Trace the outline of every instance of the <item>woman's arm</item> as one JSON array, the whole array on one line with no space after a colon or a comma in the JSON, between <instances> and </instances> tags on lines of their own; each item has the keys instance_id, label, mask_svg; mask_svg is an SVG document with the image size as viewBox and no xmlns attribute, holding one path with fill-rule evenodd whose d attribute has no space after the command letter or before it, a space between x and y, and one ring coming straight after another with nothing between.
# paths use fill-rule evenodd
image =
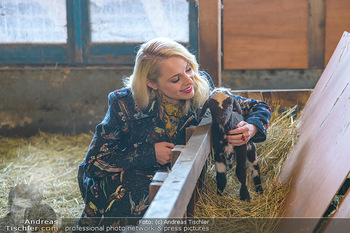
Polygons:
<instances>
[{"instance_id":1,"label":"woman's arm","mask_svg":"<svg viewBox=\"0 0 350 233\"><path fill-rule=\"evenodd\" d=\"M117 172L129 169L140 169L152 167L157 165L155 153L155 143L147 140L131 144L129 140L131 136L131 126L128 120L128 116L125 116L118 103L118 98L113 92L108 96L109 102L109 107L106 115L103 121L97 125L94 137L91 143L85 159L85 164L84 169L88 176L93 177L102 177L112 172Z\"/></svg>"},{"instance_id":2,"label":"woman's arm","mask_svg":"<svg viewBox=\"0 0 350 233\"><path fill-rule=\"evenodd\" d=\"M234 97L236 98L241 106L242 110L242 114L244 117L245 122L241 122L237 127L242 131L249 131L248 134L253 136L251 138L253 142L262 142L266 140L267 129L270 123L271 114L271 110L267 103L261 100L249 99L239 96L235 95ZM250 138L243 138L246 143ZM240 132L234 131L229 133L235 134Z\"/></svg>"}]
</instances>

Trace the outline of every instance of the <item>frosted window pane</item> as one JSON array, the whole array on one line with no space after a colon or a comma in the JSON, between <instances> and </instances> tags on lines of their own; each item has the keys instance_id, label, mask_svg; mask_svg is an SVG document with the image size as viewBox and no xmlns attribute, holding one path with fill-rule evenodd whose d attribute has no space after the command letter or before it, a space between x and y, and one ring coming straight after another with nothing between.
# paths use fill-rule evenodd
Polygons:
<instances>
[{"instance_id":1,"label":"frosted window pane","mask_svg":"<svg viewBox=\"0 0 350 233\"><path fill-rule=\"evenodd\" d=\"M101 42L143 42L156 37L168 37L180 42L189 42L189 4L187 0L91 0L90 10L92 31L91 36L91 40L96 43Z\"/></svg>"},{"instance_id":2,"label":"frosted window pane","mask_svg":"<svg viewBox=\"0 0 350 233\"><path fill-rule=\"evenodd\" d=\"M0 43L66 43L67 39L66 0L0 0Z\"/></svg>"}]
</instances>

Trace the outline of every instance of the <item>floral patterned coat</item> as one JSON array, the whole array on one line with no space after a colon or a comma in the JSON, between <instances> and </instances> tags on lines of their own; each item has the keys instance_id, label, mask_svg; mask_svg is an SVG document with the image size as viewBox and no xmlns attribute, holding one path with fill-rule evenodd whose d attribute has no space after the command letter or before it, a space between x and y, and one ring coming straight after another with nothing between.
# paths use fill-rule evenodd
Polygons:
<instances>
[{"instance_id":1,"label":"floral patterned coat","mask_svg":"<svg viewBox=\"0 0 350 233\"><path fill-rule=\"evenodd\" d=\"M79 183L86 206L82 216L87 217L109 216L116 217L142 216L148 205L147 199L150 182L156 171L164 171L168 170L168 165L162 166L156 162L155 149L155 143L165 141L180 145L185 144L185 130L187 126L199 124L198 112L190 108L188 114L182 117L174 137L170 137L166 131L164 123L157 113L158 101L152 102L148 110L141 110L135 103L130 89L124 88L110 93L108 97L108 111L102 122L96 126L96 131L86 156L79 168ZM241 105L246 121L258 127L258 133L251 139L255 142L263 142L266 138L266 132L271 114L269 106L264 102L235 96ZM210 76L203 72L210 81L213 86Z\"/></svg>"}]
</instances>

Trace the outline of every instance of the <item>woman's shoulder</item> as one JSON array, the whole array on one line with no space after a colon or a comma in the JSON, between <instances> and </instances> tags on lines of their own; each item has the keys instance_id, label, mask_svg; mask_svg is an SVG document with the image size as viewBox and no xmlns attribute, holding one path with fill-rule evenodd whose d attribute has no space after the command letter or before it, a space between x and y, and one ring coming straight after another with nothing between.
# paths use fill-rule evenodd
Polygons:
<instances>
[{"instance_id":1,"label":"woman's shoulder","mask_svg":"<svg viewBox=\"0 0 350 233\"><path fill-rule=\"evenodd\" d=\"M118 89L109 93L108 98L109 104L111 104L115 102L117 102L121 100L124 102L132 104L134 104L134 100L132 94L132 92L130 88L120 88L122 89Z\"/></svg>"},{"instance_id":2,"label":"woman's shoulder","mask_svg":"<svg viewBox=\"0 0 350 233\"><path fill-rule=\"evenodd\" d=\"M141 119L141 118L150 116L156 113L150 114L150 110L146 113L141 110L135 102L131 88L122 88L109 93L108 100L108 106L115 110L113 111L123 112L124 115L130 117L130 120Z\"/></svg>"}]
</instances>

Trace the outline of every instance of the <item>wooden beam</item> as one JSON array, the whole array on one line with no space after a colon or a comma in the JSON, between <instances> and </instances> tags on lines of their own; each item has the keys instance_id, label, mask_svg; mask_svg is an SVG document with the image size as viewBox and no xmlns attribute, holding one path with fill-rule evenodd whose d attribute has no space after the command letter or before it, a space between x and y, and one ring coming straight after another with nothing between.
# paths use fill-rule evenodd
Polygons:
<instances>
[{"instance_id":1,"label":"wooden beam","mask_svg":"<svg viewBox=\"0 0 350 233\"><path fill-rule=\"evenodd\" d=\"M296 105L301 106L305 106L306 103L312 91L311 89L288 89L284 90L246 90L242 91L236 90L231 93L247 98L252 98L257 100L261 100L266 101L272 108L272 106L291 107Z\"/></svg>"},{"instance_id":2,"label":"wooden beam","mask_svg":"<svg viewBox=\"0 0 350 233\"><path fill-rule=\"evenodd\" d=\"M198 42L199 46L199 62L202 70L207 71L211 76L216 87L221 85L221 32L221 11L222 5L221 0L199 0L198 18L199 22Z\"/></svg>"},{"instance_id":3,"label":"wooden beam","mask_svg":"<svg viewBox=\"0 0 350 233\"><path fill-rule=\"evenodd\" d=\"M325 28L326 6L326 0L309 0L309 28L308 33L309 63L309 68L324 68L325 44Z\"/></svg>"},{"instance_id":4,"label":"wooden beam","mask_svg":"<svg viewBox=\"0 0 350 233\"><path fill-rule=\"evenodd\" d=\"M345 32L342 37L326 68L311 95L303 111L300 119L299 134L298 142L290 154L281 170L280 178L282 183L290 182L291 189L287 196L281 211L284 217L301 218L309 218L305 225L301 224L291 226L291 221L282 219L279 227L276 232L300 232L307 228L312 232L321 218L322 218L329 205L342 185L349 172L350 158L347 153L350 149L350 76L348 75L350 71L350 34Z\"/></svg>"},{"instance_id":5,"label":"wooden beam","mask_svg":"<svg viewBox=\"0 0 350 233\"><path fill-rule=\"evenodd\" d=\"M156 194L163 183L167 177L169 173L167 172L156 172L149 187L149 202L150 204L153 200Z\"/></svg>"},{"instance_id":6,"label":"wooden beam","mask_svg":"<svg viewBox=\"0 0 350 233\"><path fill-rule=\"evenodd\" d=\"M211 116L206 116L194 130L191 137L185 147L181 146L175 151L181 151L181 152L170 173L166 174L160 173L156 173L154 180L154 186L152 192L156 193L155 197L152 197L152 201L143 218L138 223L138 229L146 229L141 231L145 233L164 232L178 232L178 230L174 230L178 225L177 222L180 222L186 214L187 207L191 201L194 201L193 196L194 191L200 177L203 176L203 168L205 168L208 156L211 151ZM123 233L134 233L139 231L133 230L133 226L127 226ZM190 206L189 212L193 212L193 206ZM175 223L170 221L175 219ZM166 179L163 178L167 175ZM181 222L179 226L182 226Z\"/></svg>"},{"instance_id":7,"label":"wooden beam","mask_svg":"<svg viewBox=\"0 0 350 233\"><path fill-rule=\"evenodd\" d=\"M178 158L182 152L185 147L185 145L176 145L171 151L171 164L170 168L172 168L175 164Z\"/></svg>"},{"instance_id":8,"label":"wooden beam","mask_svg":"<svg viewBox=\"0 0 350 233\"><path fill-rule=\"evenodd\" d=\"M161 187L147 211L144 216L145 219L150 218L171 218L182 217L185 211L203 167L210 152L210 136L211 118L209 117L203 119L200 125L195 130L187 145L183 150L168 176Z\"/></svg>"}]
</instances>

